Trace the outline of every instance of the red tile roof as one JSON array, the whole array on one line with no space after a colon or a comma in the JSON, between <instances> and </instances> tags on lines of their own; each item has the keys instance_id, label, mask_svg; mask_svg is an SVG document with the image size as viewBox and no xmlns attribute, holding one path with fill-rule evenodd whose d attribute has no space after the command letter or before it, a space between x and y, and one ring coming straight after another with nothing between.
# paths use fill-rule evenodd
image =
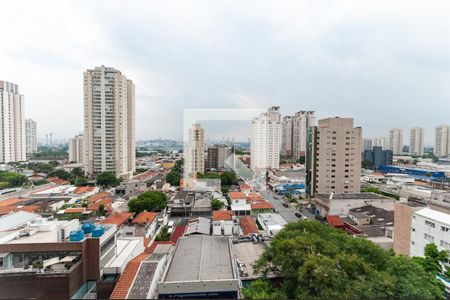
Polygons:
<instances>
[{"instance_id":1,"label":"red tile roof","mask_svg":"<svg viewBox=\"0 0 450 300\"><path fill-rule=\"evenodd\" d=\"M73 208L68 208L64 210L65 215L66 214L75 213L80 213L84 212L85 208L83 207L77 207Z\"/></svg>"},{"instance_id":2,"label":"red tile roof","mask_svg":"<svg viewBox=\"0 0 450 300\"><path fill-rule=\"evenodd\" d=\"M48 178L48 180L58 185L65 185L70 183L68 181L55 176L56 177L52 177Z\"/></svg>"},{"instance_id":3,"label":"red tile roof","mask_svg":"<svg viewBox=\"0 0 450 300\"><path fill-rule=\"evenodd\" d=\"M16 198L11 198L9 199L5 199L7 200L0 201L0 207L8 206L25 201L26 200L28 199Z\"/></svg>"},{"instance_id":4,"label":"red tile roof","mask_svg":"<svg viewBox=\"0 0 450 300\"><path fill-rule=\"evenodd\" d=\"M150 178L154 176L155 176L156 172L148 171L143 173L142 173L135 176L134 179L137 180L141 180Z\"/></svg>"},{"instance_id":5,"label":"red tile roof","mask_svg":"<svg viewBox=\"0 0 450 300\"><path fill-rule=\"evenodd\" d=\"M125 299L133 282L136 275L140 267L142 261L146 259L149 255L144 253L137 256L128 263L123 273L120 277L109 299Z\"/></svg>"},{"instance_id":6,"label":"red tile roof","mask_svg":"<svg viewBox=\"0 0 450 300\"><path fill-rule=\"evenodd\" d=\"M119 227L122 226L127 220L133 216L133 213L126 212L120 213L118 213L116 212L107 217L102 223L105 224L116 224L118 228Z\"/></svg>"},{"instance_id":7,"label":"red tile roof","mask_svg":"<svg viewBox=\"0 0 450 300\"><path fill-rule=\"evenodd\" d=\"M178 239L184 235L185 231L187 226L185 225L177 225L172 233L170 241L175 244L177 243Z\"/></svg>"},{"instance_id":8,"label":"red tile roof","mask_svg":"<svg viewBox=\"0 0 450 300\"><path fill-rule=\"evenodd\" d=\"M249 235L253 233L255 234L259 234L259 231L256 223L253 217L251 216L244 216L240 218L240 227L242 228L244 236L245 235Z\"/></svg>"},{"instance_id":9,"label":"red tile roof","mask_svg":"<svg viewBox=\"0 0 450 300\"><path fill-rule=\"evenodd\" d=\"M214 212L213 210L213 220L215 221L228 220L232 220L233 215L233 211L229 210L225 211L219 211L215 210Z\"/></svg>"},{"instance_id":10,"label":"red tile roof","mask_svg":"<svg viewBox=\"0 0 450 300\"><path fill-rule=\"evenodd\" d=\"M92 204L93 205L88 206L88 210L95 210L95 211L99 209L100 205L104 205L106 209L111 206L112 202L112 199L110 198L105 198L103 199Z\"/></svg>"},{"instance_id":11,"label":"red tile roof","mask_svg":"<svg viewBox=\"0 0 450 300\"><path fill-rule=\"evenodd\" d=\"M246 197L244 193L240 192L230 192L229 195L230 199L246 199Z\"/></svg>"},{"instance_id":12,"label":"red tile roof","mask_svg":"<svg viewBox=\"0 0 450 300\"><path fill-rule=\"evenodd\" d=\"M158 213L152 212L142 212L136 216L133 220L132 222L136 224L142 224L146 223L149 224L153 222L156 218L158 215Z\"/></svg>"},{"instance_id":13,"label":"red tile roof","mask_svg":"<svg viewBox=\"0 0 450 300\"><path fill-rule=\"evenodd\" d=\"M335 215L328 215L326 216L327 222L328 224L333 227L342 227L344 226L344 222L343 221L339 216Z\"/></svg>"},{"instance_id":14,"label":"red tile roof","mask_svg":"<svg viewBox=\"0 0 450 300\"><path fill-rule=\"evenodd\" d=\"M104 198L109 197L109 193L107 192L101 192L99 193L98 193L90 197L89 197L88 201L92 203L94 203Z\"/></svg>"},{"instance_id":15,"label":"red tile roof","mask_svg":"<svg viewBox=\"0 0 450 300\"><path fill-rule=\"evenodd\" d=\"M273 208L272 204L266 201L262 202L254 203L251 204L251 209L271 209Z\"/></svg>"},{"instance_id":16,"label":"red tile roof","mask_svg":"<svg viewBox=\"0 0 450 300\"><path fill-rule=\"evenodd\" d=\"M261 194L255 193L250 193L247 197L247 201L251 203L252 202L261 202L265 201Z\"/></svg>"},{"instance_id":17,"label":"red tile roof","mask_svg":"<svg viewBox=\"0 0 450 300\"><path fill-rule=\"evenodd\" d=\"M8 214L9 213L13 212L24 211L32 213L36 212L39 208L39 206L35 205L28 205L26 206L19 207L15 206L6 206L0 207L0 215Z\"/></svg>"},{"instance_id":18,"label":"red tile roof","mask_svg":"<svg viewBox=\"0 0 450 300\"><path fill-rule=\"evenodd\" d=\"M93 187L77 187L74 191L75 194L81 194L91 192L96 188Z\"/></svg>"},{"instance_id":19,"label":"red tile roof","mask_svg":"<svg viewBox=\"0 0 450 300\"><path fill-rule=\"evenodd\" d=\"M243 190L252 190L252 187L250 185L246 184L244 184L240 185L241 192Z\"/></svg>"}]
</instances>

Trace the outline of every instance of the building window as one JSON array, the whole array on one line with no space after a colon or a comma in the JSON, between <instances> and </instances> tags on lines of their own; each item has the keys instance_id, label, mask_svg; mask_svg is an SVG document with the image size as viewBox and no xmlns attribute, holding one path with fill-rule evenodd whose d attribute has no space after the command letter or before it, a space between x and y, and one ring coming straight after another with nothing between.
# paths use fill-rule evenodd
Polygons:
<instances>
[{"instance_id":1,"label":"building window","mask_svg":"<svg viewBox=\"0 0 450 300\"><path fill-rule=\"evenodd\" d=\"M446 250L450 250L450 243L442 240L440 242L440 246L446 249Z\"/></svg>"},{"instance_id":2,"label":"building window","mask_svg":"<svg viewBox=\"0 0 450 300\"><path fill-rule=\"evenodd\" d=\"M434 242L434 237L430 235L425 233L424 235L424 239L430 242Z\"/></svg>"},{"instance_id":3,"label":"building window","mask_svg":"<svg viewBox=\"0 0 450 300\"><path fill-rule=\"evenodd\" d=\"M415 232L415 228L412 228L412 232Z\"/></svg>"},{"instance_id":4,"label":"building window","mask_svg":"<svg viewBox=\"0 0 450 300\"><path fill-rule=\"evenodd\" d=\"M450 229L450 228L443 226L441 226L441 231L446 232L448 232Z\"/></svg>"},{"instance_id":5,"label":"building window","mask_svg":"<svg viewBox=\"0 0 450 300\"><path fill-rule=\"evenodd\" d=\"M413 241L411 241L411 245L414 246L415 244L415 242Z\"/></svg>"},{"instance_id":6,"label":"building window","mask_svg":"<svg viewBox=\"0 0 450 300\"><path fill-rule=\"evenodd\" d=\"M425 220L425 225L430 227L435 228L435 223L427 220Z\"/></svg>"}]
</instances>

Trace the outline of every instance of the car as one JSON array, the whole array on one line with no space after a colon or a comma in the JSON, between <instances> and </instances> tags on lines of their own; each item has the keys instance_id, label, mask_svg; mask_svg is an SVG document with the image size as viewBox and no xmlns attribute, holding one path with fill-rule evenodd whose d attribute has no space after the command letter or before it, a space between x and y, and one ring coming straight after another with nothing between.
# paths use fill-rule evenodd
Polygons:
<instances>
[{"instance_id":1,"label":"car","mask_svg":"<svg viewBox=\"0 0 450 300\"><path fill-rule=\"evenodd\" d=\"M289 204L287 203L283 203L283 206L287 208L289 208Z\"/></svg>"},{"instance_id":2,"label":"car","mask_svg":"<svg viewBox=\"0 0 450 300\"><path fill-rule=\"evenodd\" d=\"M279 197L278 196L274 196L274 199L279 199Z\"/></svg>"},{"instance_id":3,"label":"car","mask_svg":"<svg viewBox=\"0 0 450 300\"><path fill-rule=\"evenodd\" d=\"M273 213L279 213L278 210L274 208L273 211Z\"/></svg>"}]
</instances>

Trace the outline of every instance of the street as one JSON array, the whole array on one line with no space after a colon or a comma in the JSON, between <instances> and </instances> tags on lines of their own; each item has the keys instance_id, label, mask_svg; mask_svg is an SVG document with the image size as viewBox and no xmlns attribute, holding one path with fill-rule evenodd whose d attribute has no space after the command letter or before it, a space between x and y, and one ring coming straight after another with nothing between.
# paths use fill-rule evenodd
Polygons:
<instances>
[{"instance_id":1,"label":"street","mask_svg":"<svg viewBox=\"0 0 450 300\"><path fill-rule=\"evenodd\" d=\"M267 200L272 204L273 208L275 208L278 212L288 223L300 221L300 218L296 217L294 213L296 212L296 209L292 207L287 208L283 206L284 201L282 197L283 196L279 196L279 199L275 199L276 193L270 190L265 190L260 192L264 197Z\"/></svg>"}]
</instances>

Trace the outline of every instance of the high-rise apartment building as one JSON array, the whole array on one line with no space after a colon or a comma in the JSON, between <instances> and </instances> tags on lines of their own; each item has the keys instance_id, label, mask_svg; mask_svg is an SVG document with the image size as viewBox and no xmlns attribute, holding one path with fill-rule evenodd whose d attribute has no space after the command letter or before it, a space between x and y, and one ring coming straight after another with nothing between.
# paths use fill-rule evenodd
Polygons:
<instances>
[{"instance_id":1,"label":"high-rise apartment building","mask_svg":"<svg viewBox=\"0 0 450 300\"><path fill-rule=\"evenodd\" d=\"M37 128L36 121L35 121L31 119L27 119L25 120L26 144L26 152L27 156L33 153L37 152Z\"/></svg>"},{"instance_id":2,"label":"high-rise apartment building","mask_svg":"<svg viewBox=\"0 0 450 300\"><path fill-rule=\"evenodd\" d=\"M362 151L371 150L372 150L372 144L373 144L371 139L365 138L363 138L363 144Z\"/></svg>"},{"instance_id":3,"label":"high-rise apartment building","mask_svg":"<svg viewBox=\"0 0 450 300\"><path fill-rule=\"evenodd\" d=\"M0 163L5 163L26 160L26 142L25 129L24 106L24 96L20 94L18 85L4 81L0 81L0 159Z\"/></svg>"},{"instance_id":4,"label":"high-rise apartment building","mask_svg":"<svg viewBox=\"0 0 450 300\"><path fill-rule=\"evenodd\" d=\"M386 150L390 147L388 147L388 142L386 138L387 137L378 137L373 140L372 146L381 146L382 148L382 149Z\"/></svg>"},{"instance_id":5,"label":"high-rise apartment building","mask_svg":"<svg viewBox=\"0 0 450 300\"><path fill-rule=\"evenodd\" d=\"M204 136L204 130L200 124L193 124L191 128L189 128L187 145L185 146L184 155L184 167L185 177L191 178L195 178L197 173L204 173L205 167L205 159Z\"/></svg>"},{"instance_id":6,"label":"high-rise apartment building","mask_svg":"<svg viewBox=\"0 0 450 300\"><path fill-rule=\"evenodd\" d=\"M281 156L289 158L293 157L293 117L291 116L284 116L282 122L281 127L282 133L281 152Z\"/></svg>"},{"instance_id":7,"label":"high-rise apartment building","mask_svg":"<svg viewBox=\"0 0 450 300\"><path fill-rule=\"evenodd\" d=\"M435 135L434 137L435 141L434 150L434 154L438 157L448 157L450 154L450 126L448 125L440 125L435 128Z\"/></svg>"},{"instance_id":8,"label":"high-rise apartment building","mask_svg":"<svg viewBox=\"0 0 450 300\"><path fill-rule=\"evenodd\" d=\"M268 108L267 112L261 114L252 120L251 151L251 169L255 171L270 168L277 169L279 168L280 156L281 130L281 126L280 107L275 106Z\"/></svg>"},{"instance_id":9,"label":"high-rise apartment building","mask_svg":"<svg viewBox=\"0 0 450 300\"><path fill-rule=\"evenodd\" d=\"M392 150L394 155L399 155L403 153L402 149L403 147L403 130L398 128L391 128L389 132L389 150Z\"/></svg>"},{"instance_id":10,"label":"high-rise apartment building","mask_svg":"<svg viewBox=\"0 0 450 300\"><path fill-rule=\"evenodd\" d=\"M68 149L69 155L69 162L72 162L83 163L84 155L84 149L83 145L84 143L84 136L83 134L79 134L74 137L75 138L70 138L69 141L69 145Z\"/></svg>"},{"instance_id":11,"label":"high-rise apartment building","mask_svg":"<svg viewBox=\"0 0 450 300\"><path fill-rule=\"evenodd\" d=\"M311 132L309 145L311 154L311 160L310 169L307 170L308 174L307 179L308 191L312 196L316 193L356 193L360 192L361 161L361 153L362 131L361 127L353 127L353 119L336 117L319 120L318 126L313 127Z\"/></svg>"},{"instance_id":12,"label":"high-rise apartment building","mask_svg":"<svg viewBox=\"0 0 450 300\"><path fill-rule=\"evenodd\" d=\"M84 71L84 156L83 161L86 173L92 176L105 171L113 172L117 176L126 177L130 177L135 170L135 94L134 85L132 81L126 78L119 70L109 67L102 66Z\"/></svg>"},{"instance_id":13,"label":"high-rise apartment building","mask_svg":"<svg viewBox=\"0 0 450 300\"><path fill-rule=\"evenodd\" d=\"M306 145L308 132L308 128L316 125L314 111L299 111L294 114L294 116L285 116L282 121L282 134L281 151L281 155L288 158L292 158L297 160L301 157L306 157Z\"/></svg>"},{"instance_id":14,"label":"high-rise apartment building","mask_svg":"<svg viewBox=\"0 0 450 300\"><path fill-rule=\"evenodd\" d=\"M419 156L423 156L424 154L424 129L419 127L415 127L410 129L410 137L409 154L412 155Z\"/></svg>"},{"instance_id":15,"label":"high-rise apartment building","mask_svg":"<svg viewBox=\"0 0 450 300\"><path fill-rule=\"evenodd\" d=\"M223 170L227 167L225 165L225 161L231 156L232 152L232 147L228 145L222 144L219 144L208 147L207 153L206 164L205 168L209 170L213 169L218 170Z\"/></svg>"}]
</instances>

